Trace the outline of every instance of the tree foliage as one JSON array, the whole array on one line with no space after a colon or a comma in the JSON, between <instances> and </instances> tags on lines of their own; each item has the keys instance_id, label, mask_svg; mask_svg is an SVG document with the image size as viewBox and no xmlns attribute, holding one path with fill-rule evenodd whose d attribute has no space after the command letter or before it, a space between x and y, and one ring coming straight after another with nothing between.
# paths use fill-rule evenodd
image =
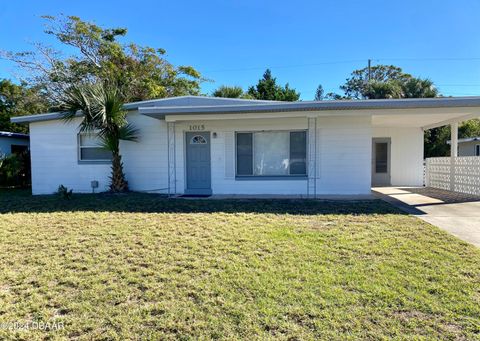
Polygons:
<instances>
[{"instance_id":1,"label":"tree foliage","mask_svg":"<svg viewBox=\"0 0 480 341\"><path fill-rule=\"evenodd\" d=\"M294 89L290 88L288 83L282 87L276 83L276 78L273 77L270 70L268 68L262 77L255 86L249 86L248 93L252 98L262 100L292 101L296 101L300 99L300 94Z\"/></svg>"},{"instance_id":2,"label":"tree foliage","mask_svg":"<svg viewBox=\"0 0 480 341\"><path fill-rule=\"evenodd\" d=\"M134 101L173 96L190 95L196 95L200 93L200 84L203 80L199 72L191 66L175 66L165 59L165 50L146 46L140 46L134 43L124 44L118 41L126 36L127 32L126 28L103 28L74 16L62 17L44 16L46 23L45 33L51 36L61 43L71 48L76 52L72 55L65 57L58 51L39 43L35 43L35 51L15 53L10 52L4 53L9 59L17 63L21 68L27 72L29 81L38 86L44 87L54 100L58 100L71 84L75 84L84 81L94 82L108 80L115 83L123 97L124 101Z\"/></svg>"},{"instance_id":3,"label":"tree foliage","mask_svg":"<svg viewBox=\"0 0 480 341\"><path fill-rule=\"evenodd\" d=\"M223 85L219 87L212 93L212 96L216 97L231 98L251 98L251 96L244 92L242 88L238 86L227 86Z\"/></svg>"},{"instance_id":4,"label":"tree foliage","mask_svg":"<svg viewBox=\"0 0 480 341\"><path fill-rule=\"evenodd\" d=\"M29 151L25 151L20 153L14 153L7 156L0 153L0 186L29 187L31 182L31 176L30 155Z\"/></svg>"},{"instance_id":5,"label":"tree foliage","mask_svg":"<svg viewBox=\"0 0 480 341\"><path fill-rule=\"evenodd\" d=\"M377 65L370 68L367 67L353 71L350 76L340 88L345 93L342 95L331 94L332 98L359 99L417 98L425 98L438 96L438 91L431 80L427 79L417 78L405 72L399 67L392 65Z\"/></svg>"},{"instance_id":6,"label":"tree foliage","mask_svg":"<svg viewBox=\"0 0 480 341\"><path fill-rule=\"evenodd\" d=\"M20 116L45 112L49 109L49 104L44 95L38 87L29 87L26 83L16 84L6 79L0 80L0 130L5 131L20 132L25 133L29 130L27 126L10 123L10 118L16 116Z\"/></svg>"},{"instance_id":7,"label":"tree foliage","mask_svg":"<svg viewBox=\"0 0 480 341\"><path fill-rule=\"evenodd\" d=\"M112 152L112 171L110 189L113 192L123 192L128 190L128 184L125 178L120 152L120 141L137 141L138 137L138 130L126 120L126 112L123 108L123 102L117 87L107 82L101 82L91 83L85 82L83 83L75 84L65 91L62 97L60 104L61 109L65 112L64 117L65 121L72 121L80 110L83 115L80 127L80 131L98 134L103 143L104 147Z\"/></svg>"},{"instance_id":8,"label":"tree foliage","mask_svg":"<svg viewBox=\"0 0 480 341\"><path fill-rule=\"evenodd\" d=\"M322 85L318 85L317 90L316 88L315 96L314 100L317 101L321 101L325 99L325 97L324 90Z\"/></svg>"}]
</instances>

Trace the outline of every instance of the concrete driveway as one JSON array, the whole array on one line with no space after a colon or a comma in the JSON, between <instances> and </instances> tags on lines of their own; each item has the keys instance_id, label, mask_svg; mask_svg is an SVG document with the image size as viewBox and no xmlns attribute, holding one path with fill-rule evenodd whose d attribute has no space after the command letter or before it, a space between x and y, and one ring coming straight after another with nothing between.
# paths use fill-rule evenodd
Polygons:
<instances>
[{"instance_id":1,"label":"concrete driveway","mask_svg":"<svg viewBox=\"0 0 480 341\"><path fill-rule=\"evenodd\" d=\"M465 241L480 247L480 197L471 195L442 190L432 188L418 187L411 188L399 187L378 187L372 189L373 194L401 209L408 213L413 215L448 232Z\"/></svg>"}]
</instances>

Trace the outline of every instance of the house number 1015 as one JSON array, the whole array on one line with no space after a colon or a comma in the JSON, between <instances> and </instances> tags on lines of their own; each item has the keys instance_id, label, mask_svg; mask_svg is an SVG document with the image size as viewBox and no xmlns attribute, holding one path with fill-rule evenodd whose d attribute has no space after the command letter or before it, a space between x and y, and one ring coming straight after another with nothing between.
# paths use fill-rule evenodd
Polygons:
<instances>
[{"instance_id":1,"label":"house number 1015","mask_svg":"<svg viewBox=\"0 0 480 341\"><path fill-rule=\"evenodd\" d=\"M200 131L205 130L205 126L203 124L201 125L191 125L189 126L189 130L194 131Z\"/></svg>"}]
</instances>

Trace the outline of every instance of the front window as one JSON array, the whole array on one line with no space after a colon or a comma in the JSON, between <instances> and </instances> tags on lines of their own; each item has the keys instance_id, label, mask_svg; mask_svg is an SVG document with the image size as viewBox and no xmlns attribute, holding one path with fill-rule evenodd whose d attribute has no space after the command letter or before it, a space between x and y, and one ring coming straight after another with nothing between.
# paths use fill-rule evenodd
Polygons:
<instances>
[{"instance_id":1,"label":"front window","mask_svg":"<svg viewBox=\"0 0 480 341\"><path fill-rule=\"evenodd\" d=\"M480 156L480 144L477 144L476 147L475 154L476 156Z\"/></svg>"},{"instance_id":2,"label":"front window","mask_svg":"<svg viewBox=\"0 0 480 341\"><path fill-rule=\"evenodd\" d=\"M236 143L237 167L236 172L237 176L306 176L306 131L263 131L261 132L240 132L236 134Z\"/></svg>"},{"instance_id":3,"label":"front window","mask_svg":"<svg viewBox=\"0 0 480 341\"><path fill-rule=\"evenodd\" d=\"M104 148L100 139L97 134L91 133L81 133L78 135L79 153L79 161L112 161L112 152Z\"/></svg>"}]
</instances>

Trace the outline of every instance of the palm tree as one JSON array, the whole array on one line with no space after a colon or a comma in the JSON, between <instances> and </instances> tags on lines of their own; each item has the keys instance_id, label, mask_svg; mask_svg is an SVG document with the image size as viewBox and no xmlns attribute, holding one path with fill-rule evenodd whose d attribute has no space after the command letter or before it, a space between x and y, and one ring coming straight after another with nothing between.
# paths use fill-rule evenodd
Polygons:
<instances>
[{"instance_id":1,"label":"palm tree","mask_svg":"<svg viewBox=\"0 0 480 341\"><path fill-rule=\"evenodd\" d=\"M72 121L77 115L77 113L81 113L83 117L80 127L80 132L95 133L99 136L103 143L103 147L112 152L112 158L110 192L123 192L128 191L128 186L123 169L123 164L121 158L119 145L121 140L132 141L137 141L138 137L138 130L126 120L126 112L123 108L123 103L121 95L117 88L108 83L99 82L97 83L87 83L77 84L65 91L61 99L60 107L64 113L63 118L67 121Z\"/></svg>"}]
</instances>

